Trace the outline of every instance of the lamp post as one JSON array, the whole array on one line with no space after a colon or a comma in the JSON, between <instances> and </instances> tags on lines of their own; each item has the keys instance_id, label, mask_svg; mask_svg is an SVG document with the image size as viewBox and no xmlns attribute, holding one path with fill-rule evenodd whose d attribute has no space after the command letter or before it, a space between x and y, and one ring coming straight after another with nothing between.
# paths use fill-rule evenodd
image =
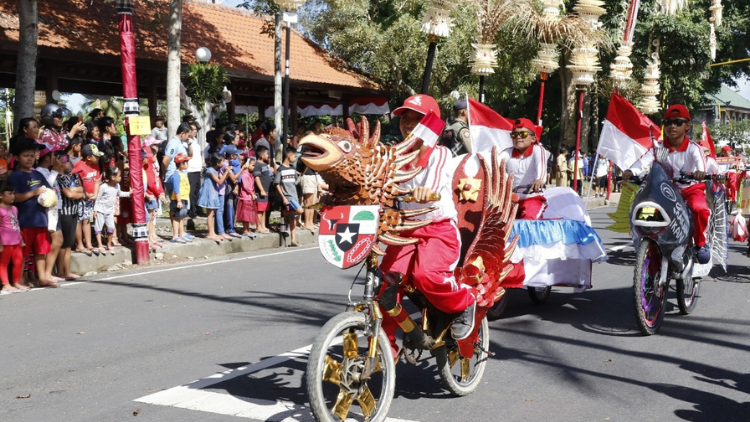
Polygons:
<instances>
[{"instance_id":1,"label":"lamp post","mask_svg":"<svg viewBox=\"0 0 750 422\"><path fill-rule=\"evenodd\" d=\"M450 32L450 27L454 25L450 17L451 5L447 0L433 0L431 4L425 10L422 16L422 24L421 31L428 35L429 44L426 64L423 76L421 91L422 94L427 94L429 89L429 85L434 59L437 42L442 38L449 36Z\"/></svg>"},{"instance_id":2,"label":"lamp post","mask_svg":"<svg viewBox=\"0 0 750 422\"><path fill-rule=\"evenodd\" d=\"M290 70L289 72L290 61L291 24L297 22L297 15L296 10L305 3L305 0L273 0L280 8L284 12L283 17L283 21L287 23L286 28L285 55L285 67L283 91L283 134L281 139L284 147L286 147L288 132L289 115L290 79Z\"/></svg>"},{"instance_id":3,"label":"lamp post","mask_svg":"<svg viewBox=\"0 0 750 422\"><path fill-rule=\"evenodd\" d=\"M559 67L559 57L560 53L557 44L552 42L554 40L543 40L536 58L532 60L532 64L540 75L541 84L540 88L537 117L537 125L542 126L542 121L543 101L546 81L551 73L555 72ZM545 7L543 11L543 19L550 24L555 23L561 19L560 10L560 4L559 0L542 0Z\"/></svg>"},{"instance_id":4,"label":"lamp post","mask_svg":"<svg viewBox=\"0 0 750 422\"><path fill-rule=\"evenodd\" d=\"M601 70L598 59L598 50L594 44L587 40L583 40L580 44L573 49L568 67L571 71L573 75L573 82L576 86L578 97L577 122L576 133L576 145L574 155L574 172L573 189L577 192L578 184L578 160L580 148L581 135L583 115L583 104L586 87L590 86L594 82L594 78L597 72ZM601 24L597 19L607 11L602 6L605 2L598 0L579 0L575 7L573 8L580 17L591 24L594 29L600 28Z\"/></svg>"},{"instance_id":5,"label":"lamp post","mask_svg":"<svg viewBox=\"0 0 750 422\"><path fill-rule=\"evenodd\" d=\"M472 46L475 50L471 63L471 73L479 76L479 101L484 103L484 79L486 75L494 74L494 68L498 66L497 55L494 44L484 43L480 43L478 44L472 44Z\"/></svg>"},{"instance_id":6,"label":"lamp post","mask_svg":"<svg viewBox=\"0 0 750 422\"><path fill-rule=\"evenodd\" d=\"M125 115L125 128L128 140L128 154L130 163L140 170L141 156L141 144L140 135L131 133L130 120L140 114L137 88L135 54L135 46L132 17L133 11L132 0L117 0L116 9L119 16L119 25L122 73L123 79L123 111ZM133 218L133 236L135 240L136 264L144 264L149 262L148 230L146 224L142 171L131 170L130 175L132 212Z\"/></svg>"},{"instance_id":7,"label":"lamp post","mask_svg":"<svg viewBox=\"0 0 750 422\"><path fill-rule=\"evenodd\" d=\"M201 63L207 63L211 60L212 56L211 50L206 47L200 47L195 51L196 59Z\"/></svg>"}]
</instances>

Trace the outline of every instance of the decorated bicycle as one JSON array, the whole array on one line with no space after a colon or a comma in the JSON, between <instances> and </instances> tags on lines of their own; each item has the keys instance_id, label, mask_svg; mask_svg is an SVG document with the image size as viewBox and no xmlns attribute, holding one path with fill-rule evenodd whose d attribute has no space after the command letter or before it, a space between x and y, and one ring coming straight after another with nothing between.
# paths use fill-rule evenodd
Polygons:
<instances>
[{"instance_id":1,"label":"decorated bicycle","mask_svg":"<svg viewBox=\"0 0 750 422\"><path fill-rule=\"evenodd\" d=\"M320 250L328 262L340 268L349 268L364 261L366 270L363 300L351 304L352 311L339 314L326 323L313 344L306 372L308 396L313 413L317 421L345 420L352 416L371 421L384 421L392 399L395 385L395 364L403 357L412 364L434 355L443 385L454 395L467 395L479 386L489 355L489 332L485 313L503 293L505 288L521 288L523 280L512 274L514 266L510 261L516 246L511 230L517 206L512 200L511 181L495 154L487 158L472 154L450 165L440 146L431 152L429 167L441 166L439 176L450 176L445 184L434 181L435 190L409 189L407 181L424 176L421 165L411 166L425 150L419 147L420 140L412 134L393 148L379 143L379 123L370 137L367 120L363 119L358 128L349 120L349 131L333 128L323 135L306 137L300 143L306 150L302 159L308 167L320 173L330 188L321 212ZM432 218L440 207L456 210L457 218L447 219L453 225L453 239L436 237L443 243L455 242L458 266L444 277L445 295L464 295L473 298L465 311L459 303L453 312L446 312L446 303L434 304L426 293L425 269L430 263L445 258L428 252L424 243L433 241L419 235L435 228ZM405 253L412 248L421 248L421 268L399 273L386 269L388 254L380 264L377 259L384 253L378 243ZM420 309L420 318L413 319L398 301L403 294ZM405 334L400 348L388 329L388 323L396 323ZM414 203L420 199L429 201L427 206ZM457 233L463 241L458 247Z\"/></svg>"}]
</instances>

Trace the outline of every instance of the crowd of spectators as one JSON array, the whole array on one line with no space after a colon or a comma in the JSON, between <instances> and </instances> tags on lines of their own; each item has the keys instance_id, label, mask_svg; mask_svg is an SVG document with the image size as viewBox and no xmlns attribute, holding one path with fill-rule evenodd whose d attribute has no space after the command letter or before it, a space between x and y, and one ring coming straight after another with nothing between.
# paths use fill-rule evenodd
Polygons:
<instances>
[{"instance_id":1,"label":"crowd of spectators","mask_svg":"<svg viewBox=\"0 0 750 422\"><path fill-rule=\"evenodd\" d=\"M142 171L150 250L157 251L165 242L186 243L196 241L198 219L205 215L207 229L202 237L218 243L273 231L288 234L291 246L298 246L297 231L299 226L309 230L316 230L315 210L303 210L303 205L315 205L324 186L319 176L302 165L297 144L306 133L321 133L317 124L308 131L301 127L277 155L276 127L270 119L261 123L253 134L247 134L236 124L220 125L207 131L205 149L197 140L199 126L188 117L176 127L176 134L170 140L164 118L157 118L151 134L142 139L141 163L129 163L125 140L118 135L117 122L96 109L85 118L74 117L64 121L66 110L50 103L41 111L41 122L31 117L21 119L17 132L11 140L9 152L0 143L0 278L3 294L25 291L32 287L57 287L59 281L79 278L70 269L71 253L91 255L115 254L116 248L133 246L128 227L134 222L130 183L131 171ZM159 236L156 219L167 213L171 222L171 238ZM282 211L283 221L270 223L271 210ZM304 222L297 221L304 213Z\"/></svg>"}]
</instances>

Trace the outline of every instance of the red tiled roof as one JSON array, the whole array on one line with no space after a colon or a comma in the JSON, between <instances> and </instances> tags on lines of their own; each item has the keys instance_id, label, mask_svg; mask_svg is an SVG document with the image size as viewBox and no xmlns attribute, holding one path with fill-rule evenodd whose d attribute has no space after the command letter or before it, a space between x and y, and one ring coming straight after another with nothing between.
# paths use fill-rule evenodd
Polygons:
<instances>
[{"instance_id":1,"label":"red tiled roof","mask_svg":"<svg viewBox=\"0 0 750 422\"><path fill-rule=\"evenodd\" d=\"M230 74L251 79L268 80L273 77L273 39L260 31L266 20L244 10L192 0L185 0L181 41L181 57L183 63L195 63L195 49L204 45L212 51L212 62L221 64ZM101 0L79 0L47 1L38 2L40 19L38 46L83 53L119 56L118 18L115 9L115 3L106 3ZM291 41L291 65L290 72L292 80L364 89L381 89L377 83L349 68L343 60L331 56L322 48L294 30ZM134 15L137 58L166 62L168 33L168 1L161 0L156 4L165 15L161 25L154 24L151 10L141 1L135 1ZM18 42L18 28L17 3L7 1L0 3L0 43Z\"/></svg>"}]
</instances>

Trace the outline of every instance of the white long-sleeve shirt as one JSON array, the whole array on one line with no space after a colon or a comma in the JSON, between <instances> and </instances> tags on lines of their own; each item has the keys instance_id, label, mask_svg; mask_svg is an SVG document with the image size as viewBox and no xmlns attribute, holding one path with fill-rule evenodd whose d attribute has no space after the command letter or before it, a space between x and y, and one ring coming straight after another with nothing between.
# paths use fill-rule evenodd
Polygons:
<instances>
[{"instance_id":1,"label":"white long-sleeve shirt","mask_svg":"<svg viewBox=\"0 0 750 422\"><path fill-rule=\"evenodd\" d=\"M547 157L544 148L538 144L533 144L523 153L521 153L513 147L508 148L502 151L499 155L499 160L505 160L506 169L508 173L513 173L514 177L513 184L514 189L519 186L528 186L532 184L537 180L546 180L547 172ZM519 192L519 197L524 198L528 195Z\"/></svg>"},{"instance_id":2,"label":"white long-sleeve shirt","mask_svg":"<svg viewBox=\"0 0 750 422\"><path fill-rule=\"evenodd\" d=\"M106 183L102 183L99 189L98 196L95 203L94 211L104 214L110 214L114 213L115 203L117 197L130 197L130 192L124 192L120 190L119 184L117 184L113 187Z\"/></svg>"},{"instance_id":3,"label":"white long-sleeve shirt","mask_svg":"<svg viewBox=\"0 0 750 422\"><path fill-rule=\"evenodd\" d=\"M676 149L671 147L667 141L660 144L669 150L667 162L672 168L673 171L672 178L679 178L681 172L685 174L689 175L697 171L706 172L706 167L705 158L700 145L691 141L688 137L685 137L682 144ZM633 175L638 176L649 171L654 159L654 152L652 147L647 152L642 155L633 165L630 169ZM692 181L687 185L678 183L677 187L682 189L698 182Z\"/></svg>"},{"instance_id":4,"label":"white long-sleeve shirt","mask_svg":"<svg viewBox=\"0 0 750 422\"><path fill-rule=\"evenodd\" d=\"M411 180L400 185L405 188L412 189L420 186L427 187L441 195L440 201L423 203L402 203L402 209L416 209L428 207L437 206L437 209L429 213L415 217L411 220L421 220L430 219L435 222L441 221L447 219L451 219L455 220L457 217L457 211L453 201L451 188L453 175L449 163L452 157L452 153L446 147L440 146L436 146L433 150L429 158L426 168Z\"/></svg>"}]
</instances>

